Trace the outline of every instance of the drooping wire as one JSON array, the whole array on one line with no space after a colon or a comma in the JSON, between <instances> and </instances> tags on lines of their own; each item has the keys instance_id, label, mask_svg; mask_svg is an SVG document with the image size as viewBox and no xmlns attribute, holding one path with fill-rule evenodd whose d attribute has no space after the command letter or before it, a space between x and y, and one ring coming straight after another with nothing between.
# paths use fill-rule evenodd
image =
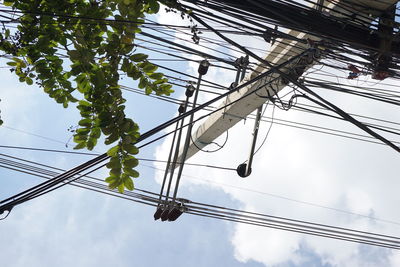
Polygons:
<instances>
[{"instance_id":1,"label":"drooping wire","mask_svg":"<svg viewBox=\"0 0 400 267\"><path fill-rule=\"evenodd\" d=\"M220 206L185 200L185 213L218 219L226 220L265 227L319 236L365 244L396 249L400 249L400 238L391 235L387 235L328 225L301 220L289 219L289 218L273 216L265 214L245 211L236 209L228 208ZM156 194L146 190L135 189L142 193L128 192L121 194L117 193L100 184L94 182L86 181L82 180L74 181L72 185L105 194L152 206L156 206ZM32 172L29 174L48 179L54 174L42 175ZM19 169L10 167L10 169L17 170Z\"/></svg>"}]
</instances>

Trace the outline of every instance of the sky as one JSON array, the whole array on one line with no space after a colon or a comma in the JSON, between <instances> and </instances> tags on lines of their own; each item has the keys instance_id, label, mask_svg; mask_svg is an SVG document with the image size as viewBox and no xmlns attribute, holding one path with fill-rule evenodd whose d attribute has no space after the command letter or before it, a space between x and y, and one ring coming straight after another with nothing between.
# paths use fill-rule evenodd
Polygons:
<instances>
[{"instance_id":1,"label":"sky","mask_svg":"<svg viewBox=\"0 0 400 267\"><path fill-rule=\"evenodd\" d=\"M1 266L111 266L243 266L400 266L400 254L392 250L216 220L184 214L175 222L153 221L154 208L69 186L65 187L16 207L8 217L0 222L0 236ZM283 126L274 122L264 144L256 155L252 174L246 179L238 177L235 172L186 166L179 191L179 196L196 201L290 218L400 236L400 219L397 204L400 199L397 190L400 184L397 170L399 154L386 146L357 141ZM70 127L76 125L79 115L75 108L65 110L44 94L39 87L22 85L7 69L0 69L0 78L2 82L0 109L4 125L0 127L1 145L34 147L67 150L72 150ZM214 164L234 168L247 159L253 124L253 120L246 120L231 128L225 148L215 153L199 153L188 161L194 163ZM177 107L145 96L127 94L128 102L127 111L140 126L142 133L175 116ZM394 107L335 93L323 92L325 97L346 110L353 112L399 122L399 111ZM91 158L86 156L16 150L0 148L0 153L20 157L65 169L69 169ZM0 200L43 181L39 178L0 168ZM274 118L291 120L360 133L355 127L345 123L292 111L285 111L275 108ZM164 165L143 162L139 167L141 177L134 181L138 188L159 192ZM140 157L166 160L169 151L170 138L141 150ZM230 84L233 75L212 67L205 77L222 84ZM172 66L196 75L197 63L178 63ZM356 81L346 81L355 85L382 86L366 77ZM161 23L177 22L173 15L162 12L157 18ZM265 137L270 124L263 121L260 130L260 139ZM256 41L240 39L255 46L265 48L266 44ZM264 113L271 117L273 108L270 104ZM175 88L177 97L183 97L183 89ZM95 173L96 177L105 177L106 170ZM100 145L94 149L99 153L107 149ZM203 101L210 97L201 95L199 100ZM223 144L225 135L216 141Z\"/></svg>"}]
</instances>

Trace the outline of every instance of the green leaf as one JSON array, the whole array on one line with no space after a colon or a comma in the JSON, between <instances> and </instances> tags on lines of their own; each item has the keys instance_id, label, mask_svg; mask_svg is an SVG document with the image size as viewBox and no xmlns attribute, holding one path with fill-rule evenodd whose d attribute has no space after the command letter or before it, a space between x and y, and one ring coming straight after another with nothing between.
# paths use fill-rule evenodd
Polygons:
<instances>
[{"instance_id":1,"label":"green leaf","mask_svg":"<svg viewBox=\"0 0 400 267\"><path fill-rule=\"evenodd\" d=\"M147 79L145 77L141 77L140 80L138 87L141 89L145 88L148 83Z\"/></svg>"},{"instance_id":2,"label":"green leaf","mask_svg":"<svg viewBox=\"0 0 400 267\"><path fill-rule=\"evenodd\" d=\"M156 69L157 71L158 67L150 63L148 63L148 65L147 63L143 69L143 71L145 71L147 73L153 73Z\"/></svg>"},{"instance_id":3,"label":"green leaf","mask_svg":"<svg viewBox=\"0 0 400 267\"><path fill-rule=\"evenodd\" d=\"M119 177L121 174L121 170L120 168L118 169L111 169L109 172L111 176L114 176Z\"/></svg>"},{"instance_id":4,"label":"green leaf","mask_svg":"<svg viewBox=\"0 0 400 267\"><path fill-rule=\"evenodd\" d=\"M89 127L92 125L92 120L88 118L87 118L80 120L78 123L80 126Z\"/></svg>"},{"instance_id":5,"label":"green leaf","mask_svg":"<svg viewBox=\"0 0 400 267\"><path fill-rule=\"evenodd\" d=\"M123 165L127 168L133 168L137 166L138 164L138 160L135 158L131 158L123 161Z\"/></svg>"},{"instance_id":6,"label":"green leaf","mask_svg":"<svg viewBox=\"0 0 400 267\"><path fill-rule=\"evenodd\" d=\"M132 138L129 136L124 136L122 140L122 143L125 144L131 144L132 142Z\"/></svg>"},{"instance_id":7,"label":"green leaf","mask_svg":"<svg viewBox=\"0 0 400 267\"><path fill-rule=\"evenodd\" d=\"M79 60L81 58L81 54L76 50L71 50L66 53L71 57L69 58L73 61L75 60Z\"/></svg>"},{"instance_id":8,"label":"green leaf","mask_svg":"<svg viewBox=\"0 0 400 267\"><path fill-rule=\"evenodd\" d=\"M12 0L4 0L4 5L7 6L12 6L14 3L14 1Z\"/></svg>"},{"instance_id":9,"label":"green leaf","mask_svg":"<svg viewBox=\"0 0 400 267\"><path fill-rule=\"evenodd\" d=\"M138 132L139 131L139 127L137 123L134 123L133 128L132 127L131 131Z\"/></svg>"},{"instance_id":10,"label":"green leaf","mask_svg":"<svg viewBox=\"0 0 400 267\"><path fill-rule=\"evenodd\" d=\"M119 139L119 135L115 132L113 132L110 136L106 138L104 143L107 145L108 145L118 140Z\"/></svg>"},{"instance_id":11,"label":"green leaf","mask_svg":"<svg viewBox=\"0 0 400 267\"><path fill-rule=\"evenodd\" d=\"M171 92L172 90L171 91L172 85L170 84L164 84L160 85L160 88L165 95L167 92Z\"/></svg>"},{"instance_id":12,"label":"green leaf","mask_svg":"<svg viewBox=\"0 0 400 267\"><path fill-rule=\"evenodd\" d=\"M134 189L134 184L132 179L128 176L127 175L124 179L124 184L125 188L126 188L131 191Z\"/></svg>"},{"instance_id":13,"label":"green leaf","mask_svg":"<svg viewBox=\"0 0 400 267\"><path fill-rule=\"evenodd\" d=\"M121 169L121 162L118 157L112 157L108 163L106 164L107 168L112 169Z\"/></svg>"},{"instance_id":14,"label":"green leaf","mask_svg":"<svg viewBox=\"0 0 400 267\"><path fill-rule=\"evenodd\" d=\"M105 181L110 184L111 183L112 183L118 180L118 178L114 176L110 176L106 178Z\"/></svg>"},{"instance_id":15,"label":"green leaf","mask_svg":"<svg viewBox=\"0 0 400 267\"><path fill-rule=\"evenodd\" d=\"M152 90L151 86L147 86L145 90L146 95L147 95L151 94L153 90Z\"/></svg>"},{"instance_id":16,"label":"green leaf","mask_svg":"<svg viewBox=\"0 0 400 267\"><path fill-rule=\"evenodd\" d=\"M33 84L33 80L31 78L27 77L26 78L26 82L28 85L32 85Z\"/></svg>"},{"instance_id":17,"label":"green leaf","mask_svg":"<svg viewBox=\"0 0 400 267\"><path fill-rule=\"evenodd\" d=\"M90 136L91 138L98 139L100 137L101 133L101 131L99 127L96 127L92 129Z\"/></svg>"},{"instance_id":18,"label":"green leaf","mask_svg":"<svg viewBox=\"0 0 400 267\"><path fill-rule=\"evenodd\" d=\"M86 142L81 142L77 144L73 149L81 149L86 147Z\"/></svg>"},{"instance_id":19,"label":"green leaf","mask_svg":"<svg viewBox=\"0 0 400 267\"><path fill-rule=\"evenodd\" d=\"M120 126L121 131L125 132L126 133L130 131L131 125L133 125L133 122L131 120L127 119L125 119L125 120L121 127Z\"/></svg>"},{"instance_id":20,"label":"green leaf","mask_svg":"<svg viewBox=\"0 0 400 267\"><path fill-rule=\"evenodd\" d=\"M97 139L91 138L89 138L87 142L86 146L88 150L92 150L96 145L97 143Z\"/></svg>"},{"instance_id":21,"label":"green leaf","mask_svg":"<svg viewBox=\"0 0 400 267\"><path fill-rule=\"evenodd\" d=\"M84 79L80 82L77 81L78 88L79 92L83 93L87 93L92 88L90 83L88 79L84 78L86 79Z\"/></svg>"},{"instance_id":22,"label":"green leaf","mask_svg":"<svg viewBox=\"0 0 400 267\"><path fill-rule=\"evenodd\" d=\"M91 103L88 102L84 100L81 100L77 103L81 106L91 107L92 106Z\"/></svg>"},{"instance_id":23,"label":"green leaf","mask_svg":"<svg viewBox=\"0 0 400 267\"><path fill-rule=\"evenodd\" d=\"M120 194L124 193L124 191L125 187L123 183L122 182L119 186L118 184L118 189L119 193L122 193Z\"/></svg>"},{"instance_id":24,"label":"green leaf","mask_svg":"<svg viewBox=\"0 0 400 267\"><path fill-rule=\"evenodd\" d=\"M108 156L113 157L117 156L118 153L120 148L119 145L117 145L113 147L108 150L107 153Z\"/></svg>"},{"instance_id":25,"label":"green leaf","mask_svg":"<svg viewBox=\"0 0 400 267\"><path fill-rule=\"evenodd\" d=\"M150 78L154 80L159 80L163 78L164 76L164 74L160 73L153 73L149 75Z\"/></svg>"},{"instance_id":26,"label":"green leaf","mask_svg":"<svg viewBox=\"0 0 400 267\"><path fill-rule=\"evenodd\" d=\"M155 0L148 0L149 5L152 12L153 13L158 13L159 11L160 6L158 2Z\"/></svg>"},{"instance_id":27,"label":"green leaf","mask_svg":"<svg viewBox=\"0 0 400 267\"><path fill-rule=\"evenodd\" d=\"M132 54L134 55L130 56L130 59L135 62L141 62L147 59L148 57L148 55L142 53L138 53L136 54Z\"/></svg>"},{"instance_id":28,"label":"green leaf","mask_svg":"<svg viewBox=\"0 0 400 267\"><path fill-rule=\"evenodd\" d=\"M136 171L136 170L129 168L125 168L123 169L124 173L125 173L130 176L135 178L139 177L139 172Z\"/></svg>"},{"instance_id":29,"label":"green leaf","mask_svg":"<svg viewBox=\"0 0 400 267\"><path fill-rule=\"evenodd\" d=\"M85 135L81 135L75 134L73 138L74 142L79 143L84 142L82 141L86 142L87 138L87 136Z\"/></svg>"},{"instance_id":30,"label":"green leaf","mask_svg":"<svg viewBox=\"0 0 400 267\"><path fill-rule=\"evenodd\" d=\"M135 155L139 152L139 149L135 146L131 144L123 144L122 148L124 148L122 149L129 153Z\"/></svg>"},{"instance_id":31,"label":"green leaf","mask_svg":"<svg viewBox=\"0 0 400 267\"><path fill-rule=\"evenodd\" d=\"M79 135L87 135L90 131L90 129L88 128L80 128L76 130L76 133Z\"/></svg>"},{"instance_id":32,"label":"green leaf","mask_svg":"<svg viewBox=\"0 0 400 267\"><path fill-rule=\"evenodd\" d=\"M104 133L102 134L109 135L115 130L113 128L109 127L103 127L102 125L101 131ZM108 124L109 123L105 124L108 125Z\"/></svg>"},{"instance_id":33,"label":"green leaf","mask_svg":"<svg viewBox=\"0 0 400 267\"><path fill-rule=\"evenodd\" d=\"M118 0L102 1L74 0L62 1L40 0L3 0L2 3L7 6L12 6L22 14L15 30L4 29L0 36L0 50L9 57L8 65L17 78L29 85L38 84L53 100L67 108L70 103L78 102L76 106L81 117L78 123L79 127L73 137L76 149L93 149L104 133L105 137L104 144L119 144L119 148L111 148L107 153L114 155L106 165L114 174L107 178L110 188L116 188L120 191L126 188L131 190L134 186L131 177L136 177L140 174L133 169L139 162L131 156L138 153L138 149L133 145L140 136L137 124L127 117L127 112L122 108L125 101L120 86L121 79L125 74L131 80L137 80L137 84L148 94L153 92L159 95L170 93L169 88L159 86L168 81L161 72L156 73L157 66L148 61L148 55L136 51L135 40L137 33L141 32L140 27L144 20L146 13L154 13L159 11L160 5L158 0ZM38 16L30 12L38 8L50 14L67 14L74 15L69 19L64 17ZM113 18L117 20L138 22L130 25L115 22L105 24L100 21L105 18ZM82 23L75 15L94 17L93 24ZM60 52L68 54L66 60L61 56Z\"/></svg>"},{"instance_id":34,"label":"green leaf","mask_svg":"<svg viewBox=\"0 0 400 267\"><path fill-rule=\"evenodd\" d=\"M118 179L114 180L115 181L109 183L108 187L111 189L113 189L117 188L120 184L121 183L119 179Z\"/></svg>"}]
</instances>

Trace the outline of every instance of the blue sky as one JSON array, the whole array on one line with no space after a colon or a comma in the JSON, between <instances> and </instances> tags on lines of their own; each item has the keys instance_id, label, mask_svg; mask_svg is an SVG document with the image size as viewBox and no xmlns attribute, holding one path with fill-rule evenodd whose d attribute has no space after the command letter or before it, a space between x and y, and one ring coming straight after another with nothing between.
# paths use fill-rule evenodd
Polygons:
<instances>
[{"instance_id":1,"label":"blue sky","mask_svg":"<svg viewBox=\"0 0 400 267\"><path fill-rule=\"evenodd\" d=\"M164 223L153 220L154 209L139 204L67 186L52 193L16 207L7 219L0 222L0 237L1 265L6 267L31 266L133 266L258 266L399 266L400 256L392 251L370 247L219 221L184 214L174 223ZM382 220L400 222L398 211L398 154L386 147L274 125L265 145L255 157L253 173L248 179L240 179L235 173L186 166L179 196L202 202L342 226L400 235L399 224L383 222ZM78 121L78 113L73 108L66 110L46 96L39 87L22 85L7 69L0 69L0 78L2 83L0 108L5 127L0 127L1 145L36 147L71 150L71 146L64 147L72 135L66 130ZM246 160L253 122L247 121L236 126L230 131L226 148L219 153L211 154L200 153L190 161L233 167ZM176 115L176 107L145 96L128 95L127 111L140 126L143 132ZM83 156L0 149L0 153L17 156L62 168L69 169L91 157ZM327 93L326 95L346 109L383 118L399 121L399 113L395 108L371 104L361 100ZM38 178L0 168L0 200L40 182ZM141 177L135 181L136 187L158 192L161 172L154 169L152 164L143 162L140 168ZM290 119L356 131L352 126L296 113L276 110L276 118ZM169 145L163 141L142 150L140 156L146 158L166 159ZM211 69L206 78L227 84L232 77L219 70ZM373 220L315 206L318 205L383 219ZM196 65L177 64L173 67L195 74ZM174 21L173 17L163 14L162 22ZM268 124L261 125L260 135L265 135ZM182 96L183 90L176 87L176 96ZM27 133L37 134L55 140L51 141ZM100 171L95 176L104 177L106 171ZM101 145L94 150L100 152L106 151ZM374 84L369 79L358 83ZM267 115L273 111L269 107Z\"/></svg>"},{"instance_id":2,"label":"blue sky","mask_svg":"<svg viewBox=\"0 0 400 267\"><path fill-rule=\"evenodd\" d=\"M1 222L0 229L2 256L2 266L111 266L131 266L133 262L139 266L156 266L164 263L168 266L186 266L190 261L196 266L207 266L211 263L224 263L233 266L244 266L234 259L229 238L232 227L229 223L208 220L191 216L183 216L174 223L153 222L154 209L124 200L117 199L100 194L70 187L66 187L15 208L7 219ZM74 109L66 110L54 103L38 88L23 86L6 69L0 73L3 84L2 95L2 115L6 127L1 128L2 145L41 147L63 150L70 136L67 128L76 122L77 117ZM63 168L71 168L80 162L90 159L86 156L51 154L41 152L32 152L3 149L0 153L13 155ZM174 107L159 105L149 97L139 97L132 98L130 105L140 112L135 112L143 129L155 126L159 116L156 112L173 114ZM0 195L2 199L40 182L39 178L1 169L1 180ZM234 207L236 202L231 200L220 190L201 187L189 193L194 197L204 195L211 196L210 201L217 201ZM153 168L140 167L141 178L135 182L138 187L159 191L159 186L154 181ZM59 140L60 144L6 128L10 127ZM141 157L152 157L152 149L141 151ZM147 106L151 106L154 110L142 110ZM249 262L246 266L261 266ZM147 116L140 117L142 111Z\"/></svg>"}]
</instances>

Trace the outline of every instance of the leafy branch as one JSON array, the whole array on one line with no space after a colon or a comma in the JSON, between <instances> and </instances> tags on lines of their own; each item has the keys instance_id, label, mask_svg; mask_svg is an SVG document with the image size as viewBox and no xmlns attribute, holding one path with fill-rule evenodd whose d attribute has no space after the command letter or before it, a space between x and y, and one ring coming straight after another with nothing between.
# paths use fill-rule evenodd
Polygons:
<instances>
[{"instance_id":1,"label":"leafy branch","mask_svg":"<svg viewBox=\"0 0 400 267\"><path fill-rule=\"evenodd\" d=\"M117 188L121 193L125 189L134 190L133 179L140 175L135 169L139 162L135 157L139 150L134 144L140 135L139 127L134 121L126 116L123 96L119 84L120 72L132 79L138 81L138 87L145 90L146 94L168 95L173 92L167 78L161 72L156 72L157 67L149 61L147 55L136 52L135 37L144 21L145 14L158 13L160 6L156 0L66 0L62 1L42 0L3 0L4 4L20 12L17 30L12 32L4 27L0 35L0 50L12 58L8 64L21 81L29 85L35 84L39 86L53 99L67 108L70 103L75 103L81 117L73 138L76 143L75 149L85 148L92 150L96 145L100 137L104 135L106 145L114 145L106 153L111 157L106 167L110 169L107 181L112 189ZM168 1L172 6L176 1Z\"/></svg>"}]
</instances>

